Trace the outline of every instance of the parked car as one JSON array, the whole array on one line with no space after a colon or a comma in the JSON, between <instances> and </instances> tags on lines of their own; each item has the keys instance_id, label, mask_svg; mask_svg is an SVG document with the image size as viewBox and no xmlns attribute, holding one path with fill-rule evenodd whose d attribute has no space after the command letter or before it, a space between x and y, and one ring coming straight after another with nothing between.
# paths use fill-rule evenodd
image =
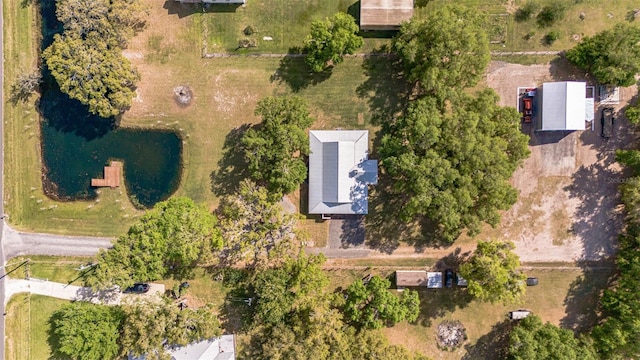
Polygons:
<instances>
[{"instance_id":1,"label":"parked car","mask_svg":"<svg viewBox=\"0 0 640 360\"><path fill-rule=\"evenodd\" d=\"M454 270L448 269L445 272L445 285L447 288L451 288L453 287L454 277L455 275L453 271Z\"/></svg>"},{"instance_id":2,"label":"parked car","mask_svg":"<svg viewBox=\"0 0 640 360\"><path fill-rule=\"evenodd\" d=\"M538 278L534 277L528 277L526 280L526 285L529 286L534 286L538 285Z\"/></svg>"},{"instance_id":3,"label":"parked car","mask_svg":"<svg viewBox=\"0 0 640 360\"><path fill-rule=\"evenodd\" d=\"M467 280L463 278L463 277L458 274L456 274L456 282L458 287L467 287L468 285L468 284Z\"/></svg>"},{"instance_id":4,"label":"parked car","mask_svg":"<svg viewBox=\"0 0 640 360\"><path fill-rule=\"evenodd\" d=\"M518 320L523 319L530 315L531 313L530 311L521 309L519 310L509 312L509 319L514 320Z\"/></svg>"},{"instance_id":5,"label":"parked car","mask_svg":"<svg viewBox=\"0 0 640 360\"><path fill-rule=\"evenodd\" d=\"M146 293L150 290L150 285L146 283L136 283L132 286L127 288L123 291L123 293L136 294L141 294Z\"/></svg>"},{"instance_id":6,"label":"parked car","mask_svg":"<svg viewBox=\"0 0 640 360\"><path fill-rule=\"evenodd\" d=\"M602 110L601 123L602 127L601 134L602 137L607 139L612 137L613 133L613 127L615 119L613 115L614 109L610 107L607 107Z\"/></svg>"}]
</instances>

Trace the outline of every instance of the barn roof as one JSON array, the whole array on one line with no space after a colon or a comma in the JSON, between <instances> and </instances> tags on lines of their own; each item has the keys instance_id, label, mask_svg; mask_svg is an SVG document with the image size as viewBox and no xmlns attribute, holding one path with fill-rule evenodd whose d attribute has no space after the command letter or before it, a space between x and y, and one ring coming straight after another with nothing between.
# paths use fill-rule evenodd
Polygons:
<instances>
[{"instance_id":1,"label":"barn roof","mask_svg":"<svg viewBox=\"0 0 640 360\"><path fill-rule=\"evenodd\" d=\"M414 0L361 0L360 11L360 27L364 30L390 30L397 29L401 22L410 20L413 14Z\"/></svg>"}]
</instances>

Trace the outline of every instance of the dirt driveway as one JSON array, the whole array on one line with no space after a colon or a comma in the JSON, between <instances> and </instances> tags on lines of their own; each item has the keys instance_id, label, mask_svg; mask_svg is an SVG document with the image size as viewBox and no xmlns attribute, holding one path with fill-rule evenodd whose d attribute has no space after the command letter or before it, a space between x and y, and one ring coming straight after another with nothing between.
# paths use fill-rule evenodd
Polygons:
<instances>
[{"instance_id":1,"label":"dirt driveway","mask_svg":"<svg viewBox=\"0 0 640 360\"><path fill-rule=\"evenodd\" d=\"M617 118L614 138L607 140L600 137L600 107L596 113L594 130L571 132L534 132L531 126L523 124L523 131L531 136L530 147L531 155L514 174L512 183L520 192L519 200L510 211L506 212L498 228L485 231L478 238L499 238L513 240L517 246L517 251L522 261L564 261L597 260L615 253L616 238L623 224L622 213L617 187L623 180L620 167L615 161L615 149L632 147L638 137L631 132L625 119ZM487 82L501 97L501 105L516 106L516 87L539 86L546 81L581 80L565 62L558 61L548 65L538 65L526 66L501 62L492 62L488 71ZM622 89L620 107L638 93L636 87Z\"/></svg>"}]
</instances>

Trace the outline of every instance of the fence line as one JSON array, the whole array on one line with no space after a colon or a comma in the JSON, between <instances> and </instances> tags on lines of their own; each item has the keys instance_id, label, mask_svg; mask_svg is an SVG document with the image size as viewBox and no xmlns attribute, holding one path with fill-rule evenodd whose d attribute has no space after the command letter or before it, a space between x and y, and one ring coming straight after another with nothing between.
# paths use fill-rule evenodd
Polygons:
<instances>
[{"instance_id":1,"label":"fence line","mask_svg":"<svg viewBox=\"0 0 640 360\"><path fill-rule=\"evenodd\" d=\"M221 53L205 53L201 56L206 59L219 58L283 58L287 57L292 58L301 58L306 56L308 54L298 53L249 53L243 54ZM563 51L516 51L512 52L504 51L492 51L491 56L516 56L527 55L531 56L546 55L560 55ZM386 57L394 57L397 55L393 53L359 53L355 54L347 54L343 57L350 58Z\"/></svg>"}]
</instances>

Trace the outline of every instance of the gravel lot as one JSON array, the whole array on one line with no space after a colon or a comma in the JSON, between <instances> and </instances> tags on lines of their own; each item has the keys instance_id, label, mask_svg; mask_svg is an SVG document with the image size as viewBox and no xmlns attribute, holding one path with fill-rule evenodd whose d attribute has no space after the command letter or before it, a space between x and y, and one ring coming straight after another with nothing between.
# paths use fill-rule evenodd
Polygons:
<instances>
[{"instance_id":1,"label":"gravel lot","mask_svg":"<svg viewBox=\"0 0 640 360\"><path fill-rule=\"evenodd\" d=\"M620 166L615 163L615 149L632 147L639 137L633 133L623 118L617 118L614 138L607 140L600 137L600 108L596 108L595 131L535 133L531 126L523 124L523 131L531 136L530 147L531 155L514 175L511 183L520 190L519 200L511 210L505 213L499 228L486 231L478 238L496 237L513 240L517 246L517 251L522 261L565 261L598 260L615 253L616 238L623 224L622 208L616 186L623 180ZM538 65L526 66L501 62L492 62L488 71L487 82L501 97L501 105L516 106L516 87L540 86L544 81L581 80L571 67L563 61L557 61L549 65ZM620 107L637 94L637 87L622 89Z\"/></svg>"}]
</instances>

